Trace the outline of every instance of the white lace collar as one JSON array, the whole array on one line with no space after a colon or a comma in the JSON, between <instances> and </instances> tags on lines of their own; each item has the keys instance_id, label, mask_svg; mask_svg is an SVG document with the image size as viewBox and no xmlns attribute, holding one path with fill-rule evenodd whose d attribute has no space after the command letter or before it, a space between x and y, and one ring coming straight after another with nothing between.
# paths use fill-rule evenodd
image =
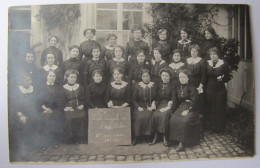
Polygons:
<instances>
[{"instance_id":1,"label":"white lace collar","mask_svg":"<svg viewBox=\"0 0 260 168\"><path fill-rule=\"evenodd\" d=\"M24 86L18 86L19 90L24 94L31 93L33 92L33 86L32 85L28 87L30 88L26 89Z\"/></svg>"},{"instance_id":2,"label":"white lace collar","mask_svg":"<svg viewBox=\"0 0 260 168\"><path fill-rule=\"evenodd\" d=\"M221 59L219 59L215 66L216 67L213 67L213 62L214 61L210 60L207 61L210 66L214 68L218 68L219 67L224 64L224 61Z\"/></svg>"},{"instance_id":3,"label":"white lace collar","mask_svg":"<svg viewBox=\"0 0 260 168\"><path fill-rule=\"evenodd\" d=\"M191 42L192 41L188 39L184 41L182 40L177 41L181 44L187 44Z\"/></svg>"},{"instance_id":4,"label":"white lace collar","mask_svg":"<svg viewBox=\"0 0 260 168\"><path fill-rule=\"evenodd\" d=\"M163 60L161 60L159 64L160 65L164 64L166 62ZM154 59L151 61L153 66L154 64L155 66L156 61Z\"/></svg>"},{"instance_id":5,"label":"white lace collar","mask_svg":"<svg viewBox=\"0 0 260 168\"><path fill-rule=\"evenodd\" d=\"M77 84L75 84L71 86L68 84L63 85L63 89L64 88L68 90L71 91L75 90L74 91L78 89L80 85L76 83Z\"/></svg>"},{"instance_id":6,"label":"white lace collar","mask_svg":"<svg viewBox=\"0 0 260 168\"><path fill-rule=\"evenodd\" d=\"M112 81L114 82L111 82L111 86L116 89L121 89L125 87L128 83L124 81L123 80L119 86L118 84L117 86L116 81Z\"/></svg>"},{"instance_id":7,"label":"white lace collar","mask_svg":"<svg viewBox=\"0 0 260 168\"><path fill-rule=\"evenodd\" d=\"M53 70L55 70L59 67L57 65L53 65L51 68L48 64L44 66L43 65L43 69L46 71Z\"/></svg>"},{"instance_id":8,"label":"white lace collar","mask_svg":"<svg viewBox=\"0 0 260 168\"><path fill-rule=\"evenodd\" d=\"M195 64L199 62L202 58L200 57L195 58L195 59L192 57L188 58L187 59L188 64Z\"/></svg>"},{"instance_id":9,"label":"white lace collar","mask_svg":"<svg viewBox=\"0 0 260 168\"><path fill-rule=\"evenodd\" d=\"M123 58L118 59L115 57L112 59L116 62L122 62L126 60Z\"/></svg>"},{"instance_id":10,"label":"white lace collar","mask_svg":"<svg viewBox=\"0 0 260 168\"><path fill-rule=\"evenodd\" d=\"M47 85L51 85L51 86L55 84L53 83L49 83L47 80Z\"/></svg>"},{"instance_id":11,"label":"white lace collar","mask_svg":"<svg viewBox=\"0 0 260 168\"><path fill-rule=\"evenodd\" d=\"M182 62L174 63L174 62L170 64L169 63L169 67L173 69L178 69L183 66L184 66L184 63Z\"/></svg>"},{"instance_id":12,"label":"white lace collar","mask_svg":"<svg viewBox=\"0 0 260 168\"><path fill-rule=\"evenodd\" d=\"M143 88L144 90L147 86L149 88L153 87L154 83L155 82L150 82L147 84L142 83L144 82L139 82L139 86Z\"/></svg>"}]
</instances>

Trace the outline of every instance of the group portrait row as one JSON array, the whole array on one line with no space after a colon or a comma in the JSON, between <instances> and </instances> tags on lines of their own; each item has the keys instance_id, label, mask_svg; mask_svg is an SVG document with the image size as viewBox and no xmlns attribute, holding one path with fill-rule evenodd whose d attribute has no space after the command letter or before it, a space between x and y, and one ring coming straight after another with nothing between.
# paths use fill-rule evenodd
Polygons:
<instances>
[{"instance_id":1,"label":"group portrait row","mask_svg":"<svg viewBox=\"0 0 260 168\"><path fill-rule=\"evenodd\" d=\"M214 29L210 27L204 30L204 40L199 44L194 44L190 38L189 30L184 28L179 30L180 38L174 42L169 42L169 31L163 28L157 31L158 40L149 46L143 39L144 31L141 26L136 26L131 30L134 38L127 42L126 46L117 45L117 35L108 33L104 47L93 39L96 33L95 29L85 29L83 33L87 40L78 45L72 45L69 49L69 55L65 61L63 51L56 47L60 39L56 36L50 36L49 41L49 47L42 51L40 60L41 68L36 67L34 52L28 51L17 69L17 84L10 95L9 114L9 136L11 153L14 160L18 157L27 157L23 154L33 146L45 150L49 147L59 148L59 144L64 143L73 144L88 143L88 109L103 108L117 108L130 107L131 113L132 146L144 140L150 145L155 145L161 138L164 146L168 146L173 142L177 142L176 151L184 151L187 144L199 144L202 132L206 130L216 133L224 132L226 117L227 89L225 85L230 79L228 66L220 52L215 39L217 35Z\"/></svg>"}]
</instances>

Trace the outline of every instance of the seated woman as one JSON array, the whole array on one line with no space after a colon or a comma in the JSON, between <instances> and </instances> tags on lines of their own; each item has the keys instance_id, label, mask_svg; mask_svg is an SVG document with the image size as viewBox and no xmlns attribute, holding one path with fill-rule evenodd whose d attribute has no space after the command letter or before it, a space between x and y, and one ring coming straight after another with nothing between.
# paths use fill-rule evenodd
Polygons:
<instances>
[{"instance_id":1,"label":"seated woman","mask_svg":"<svg viewBox=\"0 0 260 168\"><path fill-rule=\"evenodd\" d=\"M40 113L41 118L43 122L42 131L42 133L44 137L44 141L43 141L46 146L53 145L54 148L59 148L58 144L59 144L61 140L61 136L63 132L63 118L61 100L62 88L56 84L55 85L56 76L55 72L51 70L47 72L47 82L39 89L38 100L38 106ZM48 57L47 55L47 59L48 61ZM45 149L44 147L43 150Z\"/></svg>"},{"instance_id":2,"label":"seated woman","mask_svg":"<svg viewBox=\"0 0 260 168\"><path fill-rule=\"evenodd\" d=\"M66 122L66 131L67 137L69 141L77 144L80 143L85 143L86 141L86 114L84 104L84 91L83 87L76 83L79 73L78 71L72 69L66 71L65 76L67 82L63 87L64 92L63 93L63 101L64 111Z\"/></svg>"},{"instance_id":3,"label":"seated woman","mask_svg":"<svg viewBox=\"0 0 260 168\"><path fill-rule=\"evenodd\" d=\"M169 131L169 124L170 118L172 111L172 106L173 90L173 86L170 81L170 71L167 69L162 69L160 72L161 77L161 81L158 87L159 92L157 98L156 102L157 108L153 115L152 125L153 125L154 138L152 143L149 144L152 145L156 144L157 140L158 134L159 133L163 135L163 143L166 147L168 144L167 140Z\"/></svg>"},{"instance_id":4,"label":"seated woman","mask_svg":"<svg viewBox=\"0 0 260 168\"><path fill-rule=\"evenodd\" d=\"M137 82L134 88L132 100L134 106L133 119L133 143L132 141L133 146L136 145L137 139L138 138L142 136L151 136L152 134L152 118L153 112L156 108L155 101L157 97L157 89L154 82L151 82L149 71L150 70L144 69L141 71L142 77L142 82Z\"/></svg>"},{"instance_id":5,"label":"seated woman","mask_svg":"<svg viewBox=\"0 0 260 168\"><path fill-rule=\"evenodd\" d=\"M94 82L88 85L86 89L86 104L88 108L103 108L107 107L104 99L106 90L106 86L103 80L103 75L102 71L98 70L94 70L92 74L92 79L93 77Z\"/></svg>"},{"instance_id":6,"label":"seated woman","mask_svg":"<svg viewBox=\"0 0 260 168\"><path fill-rule=\"evenodd\" d=\"M117 68L116 67L113 71L114 81L109 84L106 91L105 102L106 102L108 107L111 108L115 108L126 107L130 105L131 97L131 89L130 85L126 82L122 80L123 76L123 72L121 69Z\"/></svg>"},{"instance_id":7,"label":"seated woman","mask_svg":"<svg viewBox=\"0 0 260 168\"><path fill-rule=\"evenodd\" d=\"M197 106L198 98L198 91L189 81L190 77L190 73L187 69L180 71L179 75L180 85L178 85L175 91L173 98L173 113L170 120L170 134L169 138L170 140L174 140L179 142L179 145L176 150L178 152L183 151L185 148L184 144L194 144L199 143L200 137L200 121L199 114Z\"/></svg>"}]
</instances>

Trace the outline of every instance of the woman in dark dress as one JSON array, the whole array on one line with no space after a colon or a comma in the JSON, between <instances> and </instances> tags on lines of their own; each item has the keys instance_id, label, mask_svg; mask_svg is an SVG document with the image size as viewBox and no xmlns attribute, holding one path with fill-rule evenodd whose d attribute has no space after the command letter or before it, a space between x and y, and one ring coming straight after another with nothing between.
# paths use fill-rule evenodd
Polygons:
<instances>
[{"instance_id":1,"label":"woman in dark dress","mask_svg":"<svg viewBox=\"0 0 260 168\"><path fill-rule=\"evenodd\" d=\"M92 59L92 51L94 46L99 46L99 48L101 48L100 44L94 40L93 39L94 35L95 37L96 31L95 29L86 29L83 31L83 35L86 37L86 41L82 42L80 45L80 50L79 59L82 60L85 56L86 60L88 60Z\"/></svg>"},{"instance_id":2,"label":"woman in dark dress","mask_svg":"<svg viewBox=\"0 0 260 168\"><path fill-rule=\"evenodd\" d=\"M42 54L41 55L41 66L42 66L46 65L47 61L47 57L46 59L47 53L48 53L52 52L55 56L55 64L59 66L62 64L63 60L63 55L61 50L56 47L56 46L58 42L58 37L56 36L51 36L49 39L49 41L50 47L47 48L43 50Z\"/></svg>"},{"instance_id":3,"label":"woman in dark dress","mask_svg":"<svg viewBox=\"0 0 260 168\"><path fill-rule=\"evenodd\" d=\"M205 40L202 42L201 47L201 56L205 61L210 60L209 53L208 53L210 48L217 47L218 43L217 42L217 37L218 37L215 31L212 27L210 27L204 30L204 32Z\"/></svg>"},{"instance_id":4,"label":"woman in dark dress","mask_svg":"<svg viewBox=\"0 0 260 168\"><path fill-rule=\"evenodd\" d=\"M38 102L38 106L40 113L41 118L43 122L41 134L45 137L43 142L46 146L53 145L54 149L59 147L58 145L61 141L61 137L63 132L64 124L64 120L62 111L63 111L61 102L62 90L61 86L55 84L56 76L55 71L51 70L47 72L47 81L39 90Z\"/></svg>"},{"instance_id":5,"label":"woman in dark dress","mask_svg":"<svg viewBox=\"0 0 260 168\"><path fill-rule=\"evenodd\" d=\"M79 46L75 45L73 45L69 48L70 52L70 55L68 60L64 61L62 65L61 66L61 73L63 78L64 76L66 71L72 69L73 69L79 72L78 78L77 79L77 83L81 84L82 85L84 84L84 80L82 79L83 77L83 64L79 57L79 53L80 49Z\"/></svg>"},{"instance_id":6,"label":"woman in dark dress","mask_svg":"<svg viewBox=\"0 0 260 168\"><path fill-rule=\"evenodd\" d=\"M190 34L190 33L187 29L183 28L184 29L180 29L180 33L181 41L180 39L177 43L177 47L176 48L180 50L181 50L182 53L181 54L183 60L185 60L190 56L189 49L191 45L192 41L189 39L188 38Z\"/></svg>"},{"instance_id":7,"label":"woman in dark dress","mask_svg":"<svg viewBox=\"0 0 260 168\"><path fill-rule=\"evenodd\" d=\"M108 43L103 47L102 48L101 54L102 58L106 60L107 61L112 60L110 59L114 58L114 51L116 44L117 36L114 34L108 34L106 39L106 43Z\"/></svg>"},{"instance_id":8,"label":"woman in dark dress","mask_svg":"<svg viewBox=\"0 0 260 168\"><path fill-rule=\"evenodd\" d=\"M148 59L149 53L149 51L148 44L141 39L143 38L145 31L139 26L135 26L131 31L132 34L133 32L134 39L127 42L126 49L126 56L131 65L132 63L136 62L136 58L137 52L138 50L142 50L144 51L144 55L148 58L145 59Z\"/></svg>"},{"instance_id":9,"label":"woman in dark dress","mask_svg":"<svg viewBox=\"0 0 260 168\"><path fill-rule=\"evenodd\" d=\"M106 86L103 80L103 75L102 71L98 70L94 70L92 74L92 79L93 77L94 82L90 84L86 87L86 103L88 108L103 108L107 107L105 103L104 97L105 99Z\"/></svg>"},{"instance_id":10,"label":"woman in dark dress","mask_svg":"<svg viewBox=\"0 0 260 168\"><path fill-rule=\"evenodd\" d=\"M167 67L168 65L166 61L162 59L162 49L160 48L154 48L153 51L153 55L154 59L151 60L151 73L152 81L156 83L156 84L160 84L159 83L161 80L160 74L160 70Z\"/></svg>"},{"instance_id":11,"label":"woman in dark dress","mask_svg":"<svg viewBox=\"0 0 260 168\"><path fill-rule=\"evenodd\" d=\"M105 102L106 102L108 107L111 108L116 108L127 107L130 105L131 99L131 88L129 84L127 82L123 81L123 72L121 69L117 68L116 67L113 71L113 73L114 81L109 84L106 91Z\"/></svg>"},{"instance_id":12,"label":"woman in dark dress","mask_svg":"<svg viewBox=\"0 0 260 168\"><path fill-rule=\"evenodd\" d=\"M170 140L179 141L179 145L176 149L177 152L183 151L185 148L185 144L195 144L199 143L200 139L200 121L199 114L197 106L198 96L198 90L189 82L190 72L187 70L182 70L179 74L180 85L178 85L175 91L173 98L173 113L170 120L170 134L169 138Z\"/></svg>"},{"instance_id":13,"label":"woman in dark dress","mask_svg":"<svg viewBox=\"0 0 260 168\"><path fill-rule=\"evenodd\" d=\"M92 76L93 71L99 69L104 75L103 81L106 83L107 78L104 78L109 74L107 66L107 62L104 59L100 58L100 56L101 50L99 46L93 46L91 53L92 55L91 59L87 60L89 59L84 58L83 62L84 64L84 80L85 86L87 86L92 83L94 82Z\"/></svg>"},{"instance_id":14,"label":"woman in dark dress","mask_svg":"<svg viewBox=\"0 0 260 168\"><path fill-rule=\"evenodd\" d=\"M168 41L169 34L168 30L164 29L161 29L157 31L158 41L157 41L153 44L152 48L161 48L162 59L166 61L169 65L170 61L170 57L173 49L173 44Z\"/></svg>"},{"instance_id":15,"label":"woman in dark dress","mask_svg":"<svg viewBox=\"0 0 260 168\"><path fill-rule=\"evenodd\" d=\"M156 108L155 101L157 97L157 89L154 82L151 82L150 77L149 70L143 68L142 73L142 82L137 82L134 88L132 100L134 106L133 117L133 132L134 136L133 141L133 145L136 145L137 139L138 138L142 136L151 136L152 134L152 118L153 112Z\"/></svg>"},{"instance_id":16,"label":"woman in dark dress","mask_svg":"<svg viewBox=\"0 0 260 168\"><path fill-rule=\"evenodd\" d=\"M208 105L207 112L207 121L209 121L209 128L214 132L223 132L225 127L226 115L227 92L225 85L230 79L230 77L227 63L223 60L219 58L220 54L219 50L215 47L214 47L209 50L211 60L207 60L207 76L208 78L205 91L206 89L207 107Z\"/></svg>"},{"instance_id":17,"label":"woman in dark dress","mask_svg":"<svg viewBox=\"0 0 260 168\"><path fill-rule=\"evenodd\" d=\"M67 82L63 87L63 100L64 112L66 121L66 132L69 143L70 142L78 144L79 143L85 143L86 141L86 135L87 129L86 131L87 126L86 113L84 105L85 100L84 99L84 91L83 87L76 83L78 76L79 72L73 69L72 69L66 71L65 75Z\"/></svg>"},{"instance_id":18,"label":"woman in dark dress","mask_svg":"<svg viewBox=\"0 0 260 168\"><path fill-rule=\"evenodd\" d=\"M181 52L179 49L175 49L172 56L172 62L173 63L169 64L169 69L171 73L171 78L172 84L176 86L177 85L179 84L179 79L178 75L181 70L185 69L185 63L182 61Z\"/></svg>"},{"instance_id":19,"label":"woman in dark dress","mask_svg":"<svg viewBox=\"0 0 260 168\"><path fill-rule=\"evenodd\" d=\"M108 66L110 73L109 77L110 81L113 81L114 80L113 75L113 69L118 68L122 70L123 72L123 80L127 80L127 78L129 71L129 65L128 61L124 58L124 49L123 47L118 45L118 47L117 45L114 49L115 54L114 52L115 57L109 60L108 62Z\"/></svg>"},{"instance_id":20,"label":"woman in dark dress","mask_svg":"<svg viewBox=\"0 0 260 168\"><path fill-rule=\"evenodd\" d=\"M169 131L169 123L172 111L172 105L173 93L174 89L173 86L170 81L170 71L167 69L163 69L160 71L161 77L161 81L158 87L159 90L158 95L156 102L157 108L153 114L153 118L152 122L154 135L154 139L150 145L156 144L158 136L158 132L159 133L163 135L163 143L166 147L168 144L167 140Z\"/></svg>"}]
</instances>

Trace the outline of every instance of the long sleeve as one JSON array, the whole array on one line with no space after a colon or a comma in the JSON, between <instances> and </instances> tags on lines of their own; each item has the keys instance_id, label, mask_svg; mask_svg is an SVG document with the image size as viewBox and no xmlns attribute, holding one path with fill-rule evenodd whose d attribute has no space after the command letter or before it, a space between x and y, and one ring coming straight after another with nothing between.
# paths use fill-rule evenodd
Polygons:
<instances>
[{"instance_id":1,"label":"long sleeve","mask_svg":"<svg viewBox=\"0 0 260 168\"><path fill-rule=\"evenodd\" d=\"M137 101L137 97L138 93L137 85L134 86L132 101L133 104L136 108L140 107Z\"/></svg>"},{"instance_id":2,"label":"long sleeve","mask_svg":"<svg viewBox=\"0 0 260 168\"><path fill-rule=\"evenodd\" d=\"M61 50L59 48L58 51L58 56L57 60L59 64L59 67L63 62L63 55Z\"/></svg>"},{"instance_id":3,"label":"long sleeve","mask_svg":"<svg viewBox=\"0 0 260 168\"><path fill-rule=\"evenodd\" d=\"M204 60L202 60L201 65L201 79L200 83L203 84L204 87L206 83L207 72L207 68L206 64Z\"/></svg>"},{"instance_id":4,"label":"long sleeve","mask_svg":"<svg viewBox=\"0 0 260 168\"><path fill-rule=\"evenodd\" d=\"M172 95L172 103L173 101L172 109L172 113L174 113L176 109L177 109L179 104L178 95L177 89L174 89Z\"/></svg>"},{"instance_id":5,"label":"long sleeve","mask_svg":"<svg viewBox=\"0 0 260 168\"><path fill-rule=\"evenodd\" d=\"M90 108L95 108L96 106L92 103L91 98L91 92L90 94L91 90L90 86L87 86L86 91L86 103L89 109Z\"/></svg>"},{"instance_id":6,"label":"long sleeve","mask_svg":"<svg viewBox=\"0 0 260 168\"><path fill-rule=\"evenodd\" d=\"M198 99L199 98L198 95L198 90L194 87L192 86L190 90L190 97L191 101L190 99L191 106L190 110L196 108L197 107Z\"/></svg>"},{"instance_id":7,"label":"long sleeve","mask_svg":"<svg viewBox=\"0 0 260 168\"><path fill-rule=\"evenodd\" d=\"M105 103L107 104L111 99L111 84L109 84L106 89L105 98Z\"/></svg>"},{"instance_id":8,"label":"long sleeve","mask_svg":"<svg viewBox=\"0 0 260 168\"><path fill-rule=\"evenodd\" d=\"M44 49L41 55L41 61L40 59L41 66L44 66L45 65L46 57L46 49Z\"/></svg>"},{"instance_id":9,"label":"long sleeve","mask_svg":"<svg viewBox=\"0 0 260 168\"><path fill-rule=\"evenodd\" d=\"M126 46L126 50L125 55L126 53L126 58L128 61L130 53L130 49L129 42L127 42Z\"/></svg>"},{"instance_id":10,"label":"long sleeve","mask_svg":"<svg viewBox=\"0 0 260 168\"><path fill-rule=\"evenodd\" d=\"M131 89L131 85L129 84L127 84L126 88L126 92L127 96L126 94L126 100L129 105L131 104L131 92L132 94Z\"/></svg>"},{"instance_id":11,"label":"long sleeve","mask_svg":"<svg viewBox=\"0 0 260 168\"><path fill-rule=\"evenodd\" d=\"M224 72L223 82L226 83L231 79L229 72L229 68L227 63L225 61L224 63L223 67L224 65L223 70L224 71L223 74Z\"/></svg>"}]
</instances>

